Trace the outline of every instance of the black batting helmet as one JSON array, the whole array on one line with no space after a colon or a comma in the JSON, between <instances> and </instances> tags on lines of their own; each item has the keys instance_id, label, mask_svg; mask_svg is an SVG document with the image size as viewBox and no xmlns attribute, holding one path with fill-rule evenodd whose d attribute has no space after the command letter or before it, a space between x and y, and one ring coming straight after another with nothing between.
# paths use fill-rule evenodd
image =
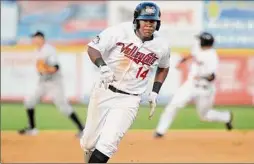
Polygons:
<instances>
[{"instance_id":1,"label":"black batting helmet","mask_svg":"<svg viewBox=\"0 0 254 164\"><path fill-rule=\"evenodd\" d=\"M155 3L151 2L141 2L136 8L134 12L134 18L133 22L135 29L139 29L139 21L137 20L152 20L157 21L157 23L156 30L158 31L160 27L160 18L161 14L160 9Z\"/></svg>"},{"instance_id":2,"label":"black batting helmet","mask_svg":"<svg viewBox=\"0 0 254 164\"><path fill-rule=\"evenodd\" d=\"M31 35L32 39L34 37L40 36L39 37L45 38L45 36L43 32L39 31L38 31Z\"/></svg>"},{"instance_id":3,"label":"black batting helmet","mask_svg":"<svg viewBox=\"0 0 254 164\"><path fill-rule=\"evenodd\" d=\"M200 41L200 43L201 47L206 46L213 46L214 42L214 38L213 35L207 32L204 32L197 36L197 37Z\"/></svg>"}]
</instances>

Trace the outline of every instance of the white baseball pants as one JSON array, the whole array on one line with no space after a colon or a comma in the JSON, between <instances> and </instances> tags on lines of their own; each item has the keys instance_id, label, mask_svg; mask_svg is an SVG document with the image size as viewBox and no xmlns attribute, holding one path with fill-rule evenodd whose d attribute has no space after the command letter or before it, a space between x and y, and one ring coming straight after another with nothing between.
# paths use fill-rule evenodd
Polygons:
<instances>
[{"instance_id":1,"label":"white baseball pants","mask_svg":"<svg viewBox=\"0 0 254 164\"><path fill-rule=\"evenodd\" d=\"M73 109L69 103L67 98L65 95L63 83L61 78L59 79L54 79L46 81L40 79L35 90L32 95L28 96L24 101L24 104L27 109L30 109L35 107L39 102L41 98L47 94L52 97L54 103L59 110L64 114L68 116L73 112Z\"/></svg>"},{"instance_id":2,"label":"white baseball pants","mask_svg":"<svg viewBox=\"0 0 254 164\"><path fill-rule=\"evenodd\" d=\"M83 132L84 132L83 136L80 141L81 148L85 151L92 151L97 149L110 158L117 150L119 143L125 134L132 124L136 117L141 99L141 96L127 95L125 94L112 92L111 90L96 86L93 90L90 99L87 116L86 123L86 127Z\"/></svg>"}]
</instances>

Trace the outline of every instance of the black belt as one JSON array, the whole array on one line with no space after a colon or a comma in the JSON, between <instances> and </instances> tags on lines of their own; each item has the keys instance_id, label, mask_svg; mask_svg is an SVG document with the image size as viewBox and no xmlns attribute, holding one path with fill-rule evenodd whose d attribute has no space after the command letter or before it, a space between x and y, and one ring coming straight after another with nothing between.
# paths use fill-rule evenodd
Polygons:
<instances>
[{"instance_id":1,"label":"black belt","mask_svg":"<svg viewBox=\"0 0 254 164\"><path fill-rule=\"evenodd\" d=\"M139 94L133 94L129 93L119 90L113 86L111 85L110 84L108 88L112 91L112 92L125 94L130 95L139 96Z\"/></svg>"}]
</instances>

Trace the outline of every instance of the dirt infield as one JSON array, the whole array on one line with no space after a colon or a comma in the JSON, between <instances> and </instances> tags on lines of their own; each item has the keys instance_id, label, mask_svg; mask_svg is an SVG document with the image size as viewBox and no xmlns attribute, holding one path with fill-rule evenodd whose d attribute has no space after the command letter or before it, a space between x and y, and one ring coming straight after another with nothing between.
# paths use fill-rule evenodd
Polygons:
<instances>
[{"instance_id":1,"label":"dirt infield","mask_svg":"<svg viewBox=\"0 0 254 164\"><path fill-rule=\"evenodd\" d=\"M154 139L151 131L129 131L121 143L118 151L109 162L254 162L254 131L234 131L230 132L220 131L170 131L163 139ZM25 162L83 162L83 154L79 144L79 140L74 135L74 131L46 131L40 132L38 136L20 136L15 132L5 132L1 132L1 152L2 162Z\"/></svg>"}]
</instances>

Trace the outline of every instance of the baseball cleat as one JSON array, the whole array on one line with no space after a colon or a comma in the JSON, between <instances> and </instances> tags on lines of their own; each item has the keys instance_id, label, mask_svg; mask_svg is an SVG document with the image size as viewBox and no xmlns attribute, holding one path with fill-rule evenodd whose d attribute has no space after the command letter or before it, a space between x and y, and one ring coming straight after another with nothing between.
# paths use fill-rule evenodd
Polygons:
<instances>
[{"instance_id":1,"label":"baseball cleat","mask_svg":"<svg viewBox=\"0 0 254 164\"><path fill-rule=\"evenodd\" d=\"M29 135L34 136L38 134L38 130L36 128L30 129L32 128L25 128L20 130L17 132L21 135Z\"/></svg>"},{"instance_id":2,"label":"baseball cleat","mask_svg":"<svg viewBox=\"0 0 254 164\"><path fill-rule=\"evenodd\" d=\"M155 139L156 138L162 138L164 135L157 132L154 134Z\"/></svg>"},{"instance_id":3,"label":"baseball cleat","mask_svg":"<svg viewBox=\"0 0 254 164\"><path fill-rule=\"evenodd\" d=\"M232 124L233 118L233 113L231 111L230 114L231 117L229 122L225 124L227 129L228 130L232 130L233 128Z\"/></svg>"}]
</instances>

